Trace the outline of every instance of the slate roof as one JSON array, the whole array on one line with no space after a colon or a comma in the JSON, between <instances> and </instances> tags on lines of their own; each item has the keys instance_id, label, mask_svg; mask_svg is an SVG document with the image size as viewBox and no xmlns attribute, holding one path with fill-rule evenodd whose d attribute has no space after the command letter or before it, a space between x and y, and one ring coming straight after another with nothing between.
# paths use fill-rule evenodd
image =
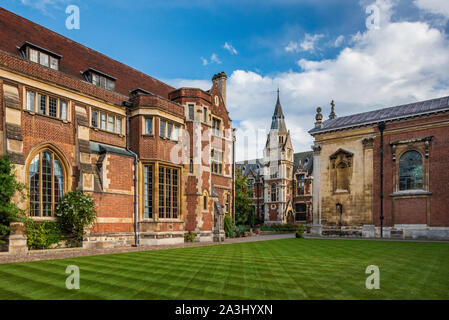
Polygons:
<instances>
[{"instance_id":1,"label":"slate roof","mask_svg":"<svg viewBox=\"0 0 449 320\"><path fill-rule=\"evenodd\" d=\"M324 121L321 127L316 127L308 132L312 135L329 131L340 130L360 126L370 125L385 121L391 121L432 113L444 111L449 111L449 96L445 97L428 100L376 110L333 119Z\"/></svg>"},{"instance_id":2,"label":"slate roof","mask_svg":"<svg viewBox=\"0 0 449 320\"><path fill-rule=\"evenodd\" d=\"M103 73L107 73L111 77L116 78L115 91L128 97L131 90L139 88L168 99L168 93L176 89L169 85L111 58L50 30L0 7L0 50L8 53L23 59L19 49L25 42L29 42L44 49L52 52L57 55L61 56L59 71L65 74L82 81L86 81L82 73L90 68L98 70ZM124 50L126 45L123 41Z\"/></svg>"},{"instance_id":3,"label":"slate roof","mask_svg":"<svg viewBox=\"0 0 449 320\"><path fill-rule=\"evenodd\" d=\"M306 152L294 153L294 168L293 172L295 172L298 167L303 166L305 171L310 175L312 174L313 170L313 153L311 150L310 152ZM259 176L258 166L262 167L263 159L257 159L253 160L242 161L236 162L236 167L242 168L242 172L245 177L252 171L256 176Z\"/></svg>"},{"instance_id":4,"label":"slate roof","mask_svg":"<svg viewBox=\"0 0 449 320\"><path fill-rule=\"evenodd\" d=\"M278 90L276 106L275 107L274 113L272 117L271 129L277 129L279 133L287 133L287 127L286 129L285 119L280 102L279 94L279 90Z\"/></svg>"}]
</instances>

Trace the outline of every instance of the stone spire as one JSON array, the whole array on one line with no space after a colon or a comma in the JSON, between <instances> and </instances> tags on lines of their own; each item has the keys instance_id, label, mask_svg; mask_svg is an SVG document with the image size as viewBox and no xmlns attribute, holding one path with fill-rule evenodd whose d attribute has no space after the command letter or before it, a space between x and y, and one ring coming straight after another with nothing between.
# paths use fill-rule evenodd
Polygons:
<instances>
[{"instance_id":1,"label":"stone spire","mask_svg":"<svg viewBox=\"0 0 449 320\"><path fill-rule=\"evenodd\" d=\"M284 116L280 102L279 93L279 88L277 91L277 100L274 112L272 119L271 129L277 129L279 133L287 133L287 131L285 123Z\"/></svg>"},{"instance_id":2,"label":"stone spire","mask_svg":"<svg viewBox=\"0 0 449 320\"><path fill-rule=\"evenodd\" d=\"M330 104L331 106L331 112L329 116L330 121L331 120L336 118L337 117L335 113L335 104L333 99Z\"/></svg>"}]
</instances>

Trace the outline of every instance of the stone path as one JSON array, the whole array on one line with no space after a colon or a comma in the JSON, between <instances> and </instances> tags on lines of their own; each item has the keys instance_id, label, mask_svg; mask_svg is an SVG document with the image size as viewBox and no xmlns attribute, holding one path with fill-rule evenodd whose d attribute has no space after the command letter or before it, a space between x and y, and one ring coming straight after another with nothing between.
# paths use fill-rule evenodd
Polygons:
<instances>
[{"instance_id":1,"label":"stone path","mask_svg":"<svg viewBox=\"0 0 449 320\"><path fill-rule=\"evenodd\" d=\"M0 253L0 264L41 260L46 260L70 258L86 256L132 252L157 250L192 247L220 245L236 243L251 242L294 238L296 234L293 233L289 234L263 235L231 239L227 239L223 242L204 242L186 243L174 245L143 246L137 247L129 247L105 249L91 249L91 250L79 248L56 249L46 250L34 250L30 251L25 255L12 255L5 252Z\"/></svg>"}]
</instances>

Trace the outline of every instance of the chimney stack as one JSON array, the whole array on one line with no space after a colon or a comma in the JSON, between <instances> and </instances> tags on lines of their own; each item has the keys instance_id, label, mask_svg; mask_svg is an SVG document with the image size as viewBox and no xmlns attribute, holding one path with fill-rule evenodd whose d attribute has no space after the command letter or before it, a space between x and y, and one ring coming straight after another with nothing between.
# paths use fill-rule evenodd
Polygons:
<instances>
[{"instance_id":1,"label":"chimney stack","mask_svg":"<svg viewBox=\"0 0 449 320\"><path fill-rule=\"evenodd\" d=\"M213 84L216 84L218 87L220 91L223 98L223 100L226 106L226 84L227 76L225 72L220 72L222 73L215 74L212 79Z\"/></svg>"}]
</instances>

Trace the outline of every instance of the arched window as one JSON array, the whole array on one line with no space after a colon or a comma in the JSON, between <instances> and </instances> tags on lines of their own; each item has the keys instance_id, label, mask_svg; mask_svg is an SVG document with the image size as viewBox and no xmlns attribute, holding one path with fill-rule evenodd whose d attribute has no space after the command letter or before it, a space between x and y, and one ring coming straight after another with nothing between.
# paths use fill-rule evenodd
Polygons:
<instances>
[{"instance_id":1,"label":"arched window","mask_svg":"<svg viewBox=\"0 0 449 320\"><path fill-rule=\"evenodd\" d=\"M342 162L341 162L337 165L336 176L336 189L339 190L348 190L349 188L348 175L348 167L346 163Z\"/></svg>"},{"instance_id":2,"label":"arched window","mask_svg":"<svg viewBox=\"0 0 449 320\"><path fill-rule=\"evenodd\" d=\"M271 200L272 202L276 202L277 200L277 189L276 184L272 184L271 189Z\"/></svg>"},{"instance_id":3,"label":"arched window","mask_svg":"<svg viewBox=\"0 0 449 320\"><path fill-rule=\"evenodd\" d=\"M422 189L423 185L422 161L422 157L420 153L416 151L406 151L401 157L399 163L399 190L409 190Z\"/></svg>"},{"instance_id":4,"label":"arched window","mask_svg":"<svg viewBox=\"0 0 449 320\"><path fill-rule=\"evenodd\" d=\"M49 217L54 215L56 206L60 201L64 193L65 174L60 159L52 151L45 149L36 154L29 165L29 182L30 210L30 216L43 217Z\"/></svg>"}]
</instances>

